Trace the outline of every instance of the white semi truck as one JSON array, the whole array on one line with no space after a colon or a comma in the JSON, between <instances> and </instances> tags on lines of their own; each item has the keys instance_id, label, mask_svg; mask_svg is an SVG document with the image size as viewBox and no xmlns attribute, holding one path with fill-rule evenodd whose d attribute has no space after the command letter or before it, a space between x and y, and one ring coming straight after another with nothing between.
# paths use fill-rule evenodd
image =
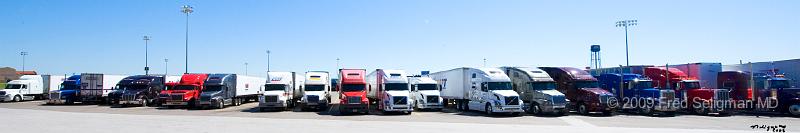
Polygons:
<instances>
[{"instance_id":1,"label":"white semi truck","mask_svg":"<svg viewBox=\"0 0 800 133\"><path fill-rule=\"evenodd\" d=\"M540 69L528 67L502 67L501 69L510 77L514 91L518 92L524 103L524 108L528 113L537 115L545 113L560 115L565 115L568 111L566 106L569 101L566 98L564 94L556 90L556 83L547 73Z\"/></svg>"},{"instance_id":2,"label":"white semi truck","mask_svg":"<svg viewBox=\"0 0 800 133\"><path fill-rule=\"evenodd\" d=\"M409 88L411 88L411 98L413 102L414 109L426 110L424 109L440 110L443 108L442 99L440 96L439 86L436 81L429 77L425 76L416 75L414 76L409 76L408 78L409 84Z\"/></svg>"},{"instance_id":3,"label":"white semi truck","mask_svg":"<svg viewBox=\"0 0 800 133\"><path fill-rule=\"evenodd\" d=\"M303 109L307 109L311 108L316 109L324 109L328 107L328 92L331 88L330 76L328 72L324 71L310 71L305 73L305 84L302 89L299 90L302 95L298 105Z\"/></svg>"},{"instance_id":4,"label":"white semi truck","mask_svg":"<svg viewBox=\"0 0 800 133\"><path fill-rule=\"evenodd\" d=\"M437 72L429 75L441 85L441 96L446 103L454 102L457 110L474 110L486 112L489 116L497 113L508 113L512 115L519 115L523 110L523 102L517 93L512 90L512 86L510 78L501 70L497 68L470 68L464 67L445 71Z\"/></svg>"},{"instance_id":5,"label":"white semi truck","mask_svg":"<svg viewBox=\"0 0 800 133\"><path fill-rule=\"evenodd\" d=\"M408 84L407 74L402 70L393 70L378 69L367 75L366 80L368 84L367 95L372 105L377 105L377 109L383 112L399 112L405 114L409 114L413 111L412 102L409 97L410 91Z\"/></svg>"},{"instance_id":6,"label":"white semi truck","mask_svg":"<svg viewBox=\"0 0 800 133\"><path fill-rule=\"evenodd\" d=\"M22 75L19 79L8 82L3 90L0 90L0 101L12 101L17 102L27 100L32 100L43 99L47 98L48 92L52 90L58 90L61 82L65 80L65 76L38 75Z\"/></svg>"},{"instance_id":7,"label":"white semi truck","mask_svg":"<svg viewBox=\"0 0 800 133\"><path fill-rule=\"evenodd\" d=\"M303 96L299 93L294 93L303 86L303 81L304 77L300 74L296 74L295 72L267 72L267 79L264 89L259 97L259 105L258 107L260 111L265 111L271 109L279 109L284 110L293 108L296 99L294 98Z\"/></svg>"}]
</instances>

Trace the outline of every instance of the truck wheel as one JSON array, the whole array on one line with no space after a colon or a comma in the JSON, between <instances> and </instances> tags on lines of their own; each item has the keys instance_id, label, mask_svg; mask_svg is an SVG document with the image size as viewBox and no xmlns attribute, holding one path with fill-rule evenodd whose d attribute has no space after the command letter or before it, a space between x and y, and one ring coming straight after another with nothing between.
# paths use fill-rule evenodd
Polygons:
<instances>
[{"instance_id":1,"label":"truck wheel","mask_svg":"<svg viewBox=\"0 0 800 133\"><path fill-rule=\"evenodd\" d=\"M493 115L493 109L491 107L490 103L486 103L485 108L485 110L483 111L485 111L487 115Z\"/></svg>"},{"instance_id":2,"label":"truck wheel","mask_svg":"<svg viewBox=\"0 0 800 133\"><path fill-rule=\"evenodd\" d=\"M143 105L140 106L144 107L147 107L149 104L147 99L141 98L139 102Z\"/></svg>"},{"instance_id":3,"label":"truck wheel","mask_svg":"<svg viewBox=\"0 0 800 133\"><path fill-rule=\"evenodd\" d=\"M531 107L530 105L529 113L530 112L535 115L540 115L541 113L541 109L539 105L534 103L534 105L533 103Z\"/></svg>"},{"instance_id":4,"label":"truck wheel","mask_svg":"<svg viewBox=\"0 0 800 133\"><path fill-rule=\"evenodd\" d=\"M648 116L652 114L652 112L653 114L652 109L645 107L646 108L641 108L639 109L639 113L642 115Z\"/></svg>"},{"instance_id":5,"label":"truck wheel","mask_svg":"<svg viewBox=\"0 0 800 133\"><path fill-rule=\"evenodd\" d=\"M13 98L13 100L11 101L16 102L21 102L22 100L21 96L17 95Z\"/></svg>"},{"instance_id":6,"label":"truck wheel","mask_svg":"<svg viewBox=\"0 0 800 133\"><path fill-rule=\"evenodd\" d=\"M589 114L588 110L585 104L581 103L579 103L578 112L581 114L585 115Z\"/></svg>"},{"instance_id":7,"label":"truck wheel","mask_svg":"<svg viewBox=\"0 0 800 133\"><path fill-rule=\"evenodd\" d=\"M800 116L800 105L791 105L788 110L788 112L794 116Z\"/></svg>"},{"instance_id":8,"label":"truck wheel","mask_svg":"<svg viewBox=\"0 0 800 133\"><path fill-rule=\"evenodd\" d=\"M217 108L220 109L224 108L224 102L222 101L218 101L218 103Z\"/></svg>"},{"instance_id":9,"label":"truck wheel","mask_svg":"<svg viewBox=\"0 0 800 133\"><path fill-rule=\"evenodd\" d=\"M694 108L693 112L699 115L705 115L708 113L704 110L706 109L700 108Z\"/></svg>"}]
</instances>

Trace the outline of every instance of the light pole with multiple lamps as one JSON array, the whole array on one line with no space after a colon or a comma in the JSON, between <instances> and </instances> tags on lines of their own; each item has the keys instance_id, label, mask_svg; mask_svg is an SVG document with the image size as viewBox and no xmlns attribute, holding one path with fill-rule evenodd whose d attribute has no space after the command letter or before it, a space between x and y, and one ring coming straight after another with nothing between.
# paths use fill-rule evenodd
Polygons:
<instances>
[{"instance_id":1,"label":"light pole with multiple lamps","mask_svg":"<svg viewBox=\"0 0 800 133\"><path fill-rule=\"evenodd\" d=\"M145 75L149 75L149 71L148 58L148 43L150 39L150 37L148 36L143 36L143 40L145 41L145 65L144 69L145 71Z\"/></svg>"},{"instance_id":2,"label":"light pole with multiple lamps","mask_svg":"<svg viewBox=\"0 0 800 133\"><path fill-rule=\"evenodd\" d=\"M24 73L25 69L25 58L28 54L28 52L23 51L21 52L20 53L21 57L22 55L22 70Z\"/></svg>"},{"instance_id":3,"label":"light pole with multiple lamps","mask_svg":"<svg viewBox=\"0 0 800 133\"><path fill-rule=\"evenodd\" d=\"M166 58L164 59L165 67L165 73L164 73L166 77L168 74L168 59Z\"/></svg>"},{"instance_id":4,"label":"light pole with multiple lamps","mask_svg":"<svg viewBox=\"0 0 800 133\"><path fill-rule=\"evenodd\" d=\"M181 11L186 14L186 20L185 37L185 73L188 73L188 38L189 20L189 14L193 12L193 7L189 6L190 5L186 5L184 6L183 6Z\"/></svg>"},{"instance_id":5,"label":"light pole with multiple lamps","mask_svg":"<svg viewBox=\"0 0 800 133\"><path fill-rule=\"evenodd\" d=\"M246 62L244 63L245 67L245 75L248 75L248 63Z\"/></svg>"},{"instance_id":6,"label":"light pole with multiple lamps","mask_svg":"<svg viewBox=\"0 0 800 133\"><path fill-rule=\"evenodd\" d=\"M628 41L628 28L629 26L633 26L638 24L637 20L625 20L621 21L617 21L615 26L618 27L623 27L625 31L625 40L626 48L625 46L626 56L626 65L629 66L630 66L629 62Z\"/></svg>"},{"instance_id":7,"label":"light pole with multiple lamps","mask_svg":"<svg viewBox=\"0 0 800 133\"><path fill-rule=\"evenodd\" d=\"M267 68L267 72L270 72L270 55L271 51L269 50L266 51L267 55L267 63L268 61Z\"/></svg>"}]
</instances>

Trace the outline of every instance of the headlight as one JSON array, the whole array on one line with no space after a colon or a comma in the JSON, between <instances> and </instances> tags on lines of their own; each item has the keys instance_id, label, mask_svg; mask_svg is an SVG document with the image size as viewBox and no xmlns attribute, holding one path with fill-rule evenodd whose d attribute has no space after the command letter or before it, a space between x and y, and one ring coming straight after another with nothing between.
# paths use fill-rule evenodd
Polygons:
<instances>
[{"instance_id":1,"label":"headlight","mask_svg":"<svg viewBox=\"0 0 800 133\"><path fill-rule=\"evenodd\" d=\"M502 105L500 101L498 100L495 100L494 102L496 107L497 106L498 107Z\"/></svg>"}]
</instances>

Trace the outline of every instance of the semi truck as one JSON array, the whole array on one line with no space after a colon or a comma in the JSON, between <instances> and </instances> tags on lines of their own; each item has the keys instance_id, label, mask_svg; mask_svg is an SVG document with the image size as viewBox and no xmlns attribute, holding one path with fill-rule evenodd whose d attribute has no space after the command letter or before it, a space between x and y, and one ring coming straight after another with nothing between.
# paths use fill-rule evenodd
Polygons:
<instances>
[{"instance_id":1,"label":"semi truck","mask_svg":"<svg viewBox=\"0 0 800 133\"><path fill-rule=\"evenodd\" d=\"M446 103L454 102L457 110L473 110L482 111L490 115L501 113L506 113L517 116L523 111L523 106L524 102L520 99L518 94L512 90L511 79L501 70L497 68L473 68L464 67L438 72L430 74L431 78L437 81L441 86L441 96Z\"/></svg>"},{"instance_id":2,"label":"semi truck","mask_svg":"<svg viewBox=\"0 0 800 133\"><path fill-rule=\"evenodd\" d=\"M436 81L431 78L427 76L416 75L408 77L409 87L411 90L411 101L413 101L413 108L421 110L431 109L432 110L442 110L443 108L442 98L440 96L439 86Z\"/></svg>"},{"instance_id":3,"label":"semi truck","mask_svg":"<svg viewBox=\"0 0 800 133\"><path fill-rule=\"evenodd\" d=\"M108 94L108 96L114 106L126 106L131 105L150 106L157 105L158 94L165 89L165 76L143 75L135 75L126 77L119 82L116 87L116 90Z\"/></svg>"},{"instance_id":4,"label":"semi truck","mask_svg":"<svg viewBox=\"0 0 800 133\"><path fill-rule=\"evenodd\" d=\"M172 108L178 106L185 106L191 108L196 107L196 102L199 98L199 95L204 88L204 84L207 78L208 78L208 74L194 74L188 73L182 75L180 81L171 88L166 90L162 90L159 95L159 101L163 101L162 105L168 108Z\"/></svg>"},{"instance_id":5,"label":"semi truck","mask_svg":"<svg viewBox=\"0 0 800 133\"><path fill-rule=\"evenodd\" d=\"M668 67L672 68L676 68L684 72L688 76L696 79L700 81L700 86L706 88L720 88L716 85L718 73L722 71L722 67L721 63L700 63L693 63L673 65L670 64ZM665 65L660 67L666 67Z\"/></svg>"},{"instance_id":6,"label":"semi truck","mask_svg":"<svg viewBox=\"0 0 800 133\"><path fill-rule=\"evenodd\" d=\"M117 83L122 80L126 76L116 75L112 75L97 73L81 73L80 101L83 103L92 103L105 104L111 102L107 99L109 93L115 89Z\"/></svg>"},{"instance_id":7,"label":"semi truck","mask_svg":"<svg viewBox=\"0 0 800 133\"><path fill-rule=\"evenodd\" d=\"M337 86L339 90L338 98L339 100L338 106L339 114L360 113L364 114L369 113L368 108L370 105L369 101L367 97L367 92L366 87L368 83L366 81L366 69L339 69L339 76Z\"/></svg>"},{"instance_id":8,"label":"semi truck","mask_svg":"<svg viewBox=\"0 0 800 133\"><path fill-rule=\"evenodd\" d=\"M702 87L699 79L689 76L681 70L673 67L646 67L642 73L638 73L650 78L654 81L654 86L658 88L665 88L672 89L675 93L676 99L681 102L683 109L687 111L702 115L711 114L726 114L728 110L723 107L717 106L709 106L701 105L703 101L716 101L725 100L729 98L728 90Z\"/></svg>"},{"instance_id":9,"label":"semi truck","mask_svg":"<svg viewBox=\"0 0 800 133\"><path fill-rule=\"evenodd\" d=\"M19 79L8 82L3 90L0 90L0 101L8 101L17 102L29 100L37 100L49 98L48 93L52 90L50 89L56 90L61 82L64 81L64 76L38 75L22 75Z\"/></svg>"},{"instance_id":10,"label":"semi truck","mask_svg":"<svg viewBox=\"0 0 800 133\"><path fill-rule=\"evenodd\" d=\"M743 111L764 113L762 112L768 112L787 113L796 116L800 116L800 88L796 88L789 85L789 79L784 78L783 75L777 74L754 73L743 71L724 71L719 73L717 85L724 89L729 89L732 98L735 102L731 103L737 105L737 108ZM750 103L752 104L747 104L742 108L737 104L741 103Z\"/></svg>"},{"instance_id":11,"label":"semi truck","mask_svg":"<svg viewBox=\"0 0 800 133\"><path fill-rule=\"evenodd\" d=\"M525 104L523 106L526 112L531 114L540 115L546 113L560 115L565 115L569 111L566 107L568 101L563 93L556 90L556 82L546 73L542 69L527 67L501 67L510 78L512 82L512 86L513 90L519 93L520 97Z\"/></svg>"},{"instance_id":12,"label":"semi truck","mask_svg":"<svg viewBox=\"0 0 800 133\"><path fill-rule=\"evenodd\" d=\"M301 107L301 110L310 109L326 109L328 106L328 93L331 88L331 83L330 74L325 71L310 71L305 73L305 82L304 89L300 90L300 93L304 96L298 101L301 103L297 104Z\"/></svg>"},{"instance_id":13,"label":"semi truck","mask_svg":"<svg viewBox=\"0 0 800 133\"><path fill-rule=\"evenodd\" d=\"M80 80L81 75L73 75L71 76L70 76L62 82L61 82L58 90L56 90L50 91L48 100L45 104L73 104L80 101Z\"/></svg>"},{"instance_id":14,"label":"semi truck","mask_svg":"<svg viewBox=\"0 0 800 133\"><path fill-rule=\"evenodd\" d=\"M613 93L622 104L617 109L629 111L635 111L640 114L645 115L662 114L671 116L677 111L680 106L680 102L675 100L675 93L672 89L666 88L657 88L653 86L653 81L645 76L639 74L625 73L605 73L598 76L600 87Z\"/></svg>"},{"instance_id":15,"label":"semi truck","mask_svg":"<svg viewBox=\"0 0 800 133\"><path fill-rule=\"evenodd\" d=\"M204 89L201 91L198 105L204 108L211 107L219 109L229 105L236 106L249 101L258 99L259 93L263 88L262 84L266 82L266 78L255 77L233 74L210 74L204 84Z\"/></svg>"},{"instance_id":16,"label":"semi truck","mask_svg":"<svg viewBox=\"0 0 800 133\"><path fill-rule=\"evenodd\" d=\"M412 103L409 98L410 90L408 84L408 78L404 70L398 70L376 69L376 70L367 75L367 95L371 105L376 105L378 110L385 113L393 112L397 112L410 115L413 110Z\"/></svg>"},{"instance_id":17,"label":"semi truck","mask_svg":"<svg viewBox=\"0 0 800 133\"><path fill-rule=\"evenodd\" d=\"M578 68L568 67L538 67L552 77L556 83L556 90L557 90L565 94L566 98L570 101L568 104L569 108L576 110L581 114L587 115L594 112L599 112L605 115L611 115L615 108L619 103L613 94L603 89L599 88L598 80L587 72Z\"/></svg>"},{"instance_id":18,"label":"semi truck","mask_svg":"<svg viewBox=\"0 0 800 133\"><path fill-rule=\"evenodd\" d=\"M283 110L290 109L294 107L295 99L295 95L296 90L300 89L302 82L299 81L305 78L299 75L294 72L267 72L267 80L265 85L264 90L259 98L259 106L260 111L266 111L272 109L278 109ZM299 93L296 95L300 95Z\"/></svg>"}]
</instances>

